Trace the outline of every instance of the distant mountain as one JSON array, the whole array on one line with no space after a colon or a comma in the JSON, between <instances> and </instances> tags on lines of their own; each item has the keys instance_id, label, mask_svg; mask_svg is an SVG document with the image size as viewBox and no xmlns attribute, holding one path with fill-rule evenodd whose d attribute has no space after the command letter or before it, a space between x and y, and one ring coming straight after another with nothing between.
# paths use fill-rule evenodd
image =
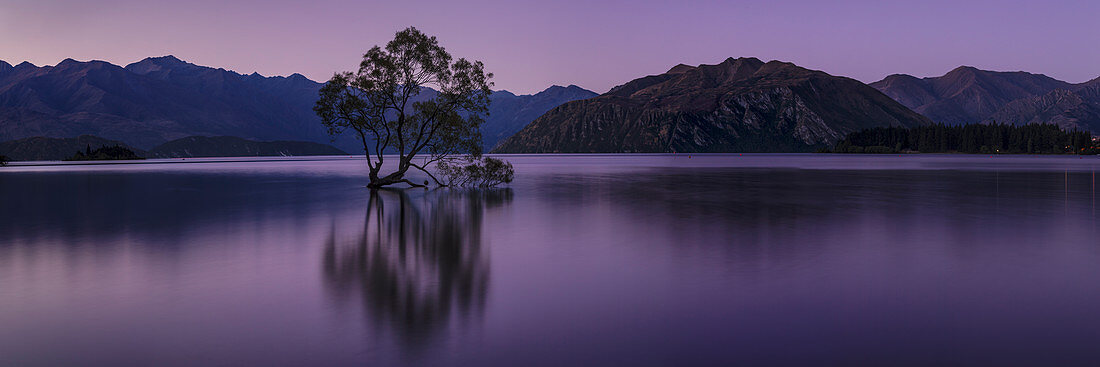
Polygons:
<instances>
[{"instance_id":1,"label":"distant mountain","mask_svg":"<svg viewBox=\"0 0 1100 367\"><path fill-rule=\"evenodd\" d=\"M1053 90L1043 95L1015 100L1007 104L987 119L986 123L994 121L1016 125L1035 123L1048 123L1057 125L1065 130L1077 130L1100 134L1100 78L1092 81L1073 86L1069 88Z\"/></svg>"},{"instance_id":2,"label":"distant mountain","mask_svg":"<svg viewBox=\"0 0 1100 367\"><path fill-rule=\"evenodd\" d=\"M918 126L930 123L927 119L861 82L799 67L790 63L775 61L765 63L755 58L729 59L717 65L677 65L665 73L636 79L594 98L566 103L547 112L518 133L500 143L494 151L527 153L550 152L730 152L805 151L837 141L849 132L879 126Z\"/></svg>"},{"instance_id":3,"label":"distant mountain","mask_svg":"<svg viewBox=\"0 0 1100 367\"><path fill-rule=\"evenodd\" d=\"M870 85L906 106L938 123L953 125L977 123L988 118L1007 104L1015 100L1043 95L1053 90L1069 88L1071 84L1042 75L1023 72L1000 72L981 70L972 67L964 66L955 69L940 77L917 78L909 75L899 74L892 75Z\"/></svg>"},{"instance_id":4,"label":"distant mountain","mask_svg":"<svg viewBox=\"0 0 1100 367\"><path fill-rule=\"evenodd\" d=\"M492 94L489 115L482 127L483 143L486 152L496 145L499 141L512 135L519 131L532 121L553 108L567 102L595 97L597 93L572 85L565 87L555 85L534 95L516 95L507 91L497 91Z\"/></svg>"},{"instance_id":5,"label":"distant mountain","mask_svg":"<svg viewBox=\"0 0 1100 367\"><path fill-rule=\"evenodd\" d=\"M0 61L0 140L40 136L65 138L88 134L125 142L132 146L148 149L171 140L189 136L235 136L255 140L297 140L333 144L348 151L361 152L361 144L348 134L333 141L312 110L321 84L295 73L287 77L265 77L255 73L249 75L187 63L173 56L150 58L122 67L101 61L80 62L68 58L55 66L38 66L25 62L16 66ZM565 101L588 97L595 94L573 86L550 88L538 94L517 96L507 92L494 93L490 114L484 127L485 144L490 147L499 139L517 131L543 112ZM429 90L420 97L427 98L435 92Z\"/></svg>"},{"instance_id":6,"label":"distant mountain","mask_svg":"<svg viewBox=\"0 0 1100 367\"><path fill-rule=\"evenodd\" d=\"M37 137L25 138L16 140L0 142L0 154L8 157L14 161L57 161L73 157L78 152L84 152L87 148L93 150L118 145L132 150L139 156L145 156L146 152L128 146L123 142L87 135L74 138L59 138ZM4 66L0 64L0 70Z\"/></svg>"},{"instance_id":7,"label":"distant mountain","mask_svg":"<svg viewBox=\"0 0 1100 367\"><path fill-rule=\"evenodd\" d=\"M34 136L65 137L90 134L121 141L145 149L172 139L193 135L232 135L262 140L291 139L329 141L311 109L319 84L300 76L266 78L256 75L245 76L230 71L192 65L171 56L146 59L123 68L103 61L78 62L69 58L55 66L37 67L25 62L0 75L0 139Z\"/></svg>"},{"instance_id":8,"label":"distant mountain","mask_svg":"<svg viewBox=\"0 0 1100 367\"><path fill-rule=\"evenodd\" d=\"M193 136L174 140L161 145L149 151L147 156L159 158L223 157L287 156L336 155L347 155L348 153L329 145L311 142L293 141L279 141L261 142L226 136L218 137Z\"/></svg>"}]
</instances>

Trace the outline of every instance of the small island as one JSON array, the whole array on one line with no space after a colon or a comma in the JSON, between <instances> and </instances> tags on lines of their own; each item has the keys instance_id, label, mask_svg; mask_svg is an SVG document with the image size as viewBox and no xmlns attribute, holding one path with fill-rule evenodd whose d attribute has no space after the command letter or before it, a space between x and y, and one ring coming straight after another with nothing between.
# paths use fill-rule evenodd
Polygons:
<instances>
[{"instance_id":1,"label":"small island","mask_svg":"<svg viewBox=\"0 0 1100 367\"><path fill-rule=\"evenodd\" d=\"M138 156L133 150L117 145L105 146L92 150L90 146L86 147L85 151L75 153L72 157L64 159L66 161L82 161L105 160L142 160L146 158Z\"/></svg>"}]
</instances>

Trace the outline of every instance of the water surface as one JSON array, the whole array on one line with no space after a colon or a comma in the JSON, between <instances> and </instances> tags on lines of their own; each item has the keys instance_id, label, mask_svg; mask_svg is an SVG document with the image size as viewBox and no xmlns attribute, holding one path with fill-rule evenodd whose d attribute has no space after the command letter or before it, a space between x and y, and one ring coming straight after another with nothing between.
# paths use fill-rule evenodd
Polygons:
<instances>
[{"instance_id":1,"label":"water surface","mask_svg":"<svg viewBox=\"0 0 1100 367\"><path fill-rule=\"evenodd\" d=\"M0 366L220 365L426 365L487 366L546 365L1094 365L1100 358L1100 261L1095 200L1097 158L951 155L849 156L811 155L607 155L505 156L516 165L517 182L500 190L366 190L363 161L345 158L158 161L108 165L17 165L0 169Z\"/></svg>"}]
</instances>

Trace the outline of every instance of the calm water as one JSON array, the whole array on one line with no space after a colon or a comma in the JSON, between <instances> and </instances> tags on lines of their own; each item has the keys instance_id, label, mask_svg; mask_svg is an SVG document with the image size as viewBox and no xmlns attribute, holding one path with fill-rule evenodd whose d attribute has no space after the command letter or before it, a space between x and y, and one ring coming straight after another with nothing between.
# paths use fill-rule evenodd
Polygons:
<instances>
[{"instance_id":1,"label":"calm water","mask_svg":"<svg viewBox=\"0 0 1100 367\"><path fill-rule=\"evenodd\" d=\"M345 159L0 167L0 366L348 365L565 366L610 365L1098 365L1100 357L1100 259L1095 172L1100 159L1069 157L754 155L704 156L512 156L518 180L507 189L487 191L423 190L368 192L361 160Z\"/></svg>"}]
</instances>

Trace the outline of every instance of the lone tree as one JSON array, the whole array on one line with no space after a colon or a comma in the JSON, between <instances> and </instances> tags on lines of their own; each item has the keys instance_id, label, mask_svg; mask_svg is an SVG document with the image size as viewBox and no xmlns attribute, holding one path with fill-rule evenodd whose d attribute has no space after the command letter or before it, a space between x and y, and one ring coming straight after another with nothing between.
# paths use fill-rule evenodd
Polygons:
<instances>
[{"instance_id":1,"label":"lone tree","mask_svg":"<svg viewBox=\"0 0 1100 367\"><path fill-rule=\"evenodd\" d=\"M364 55L358 71L338 73L320 89L320 98L314 108L331 135L336 135L349 130L355 133L363 145L369 170L369 189L400 183L424 187L405 178L405 174L412 168L423 171L438 185L446 186L428 170L434 164L450 167L460 159L480 168L478 161L481 157L481 141L480 126L488 112L492 73L486 73L482 62L460 58L456 60L439 44L435 37L426 35L412 26L396 33L395 38L383 47L375 46ZM380 172L388 154L397 154L396 170L383 176ZM507 180L511 180L511 164L507 168Z\"/></svg>"}]
</instances>

